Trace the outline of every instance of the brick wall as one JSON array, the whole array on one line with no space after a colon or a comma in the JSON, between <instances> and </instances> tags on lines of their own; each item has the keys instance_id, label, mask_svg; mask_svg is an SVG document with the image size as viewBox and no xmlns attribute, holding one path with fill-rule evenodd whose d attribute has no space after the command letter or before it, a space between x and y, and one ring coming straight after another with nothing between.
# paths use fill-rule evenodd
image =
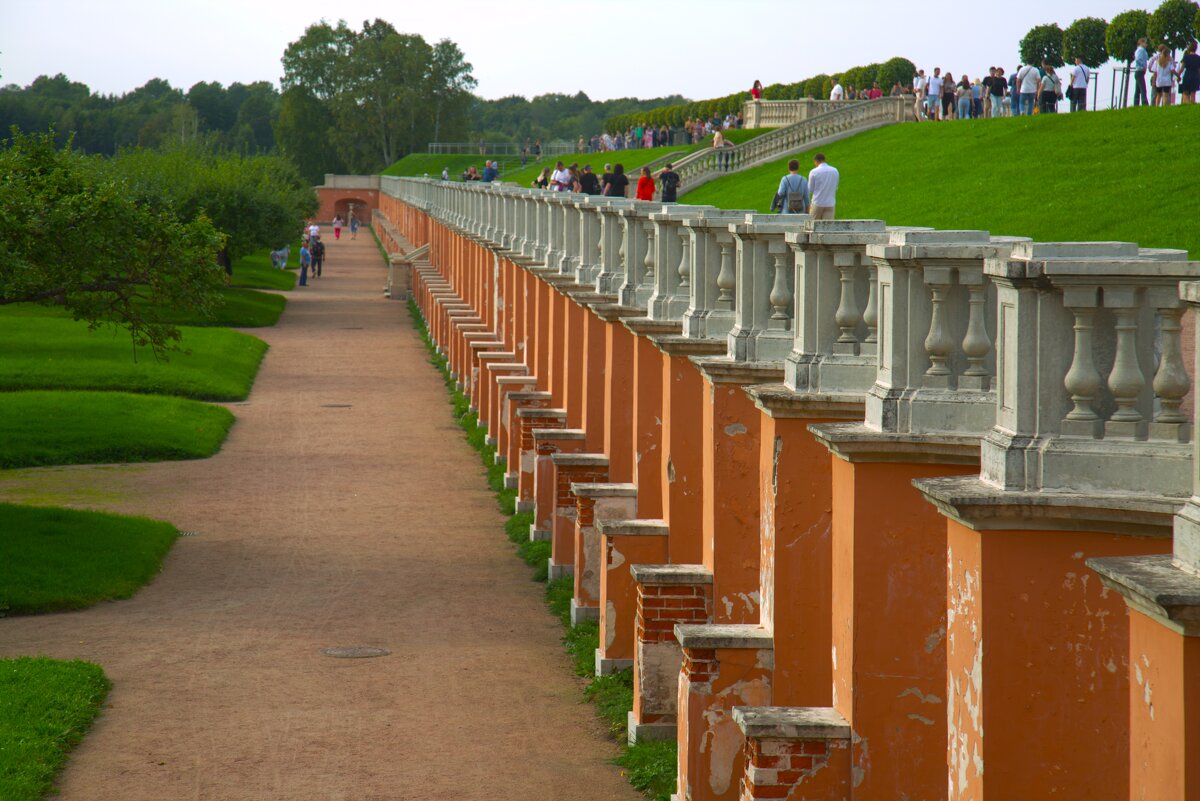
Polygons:
<instances>
[{"instance_id":1,"label":"brick wall","mask_svg":"<svg viewBox=\"0 0 1200 801\"><path fill-rule=\"evenodd\" d=\"M809 787L811 779L831 765L831 761L846 761L848 768L849 744L848 740L805 740L748 738L744 748L745 768L740 787L740 801L755 801L761 799L781 799L796 797L837 801L848 796L836 765L820 782L821 788ZM791 795L802 784L817 794L803 792L797 796Z\"/></svg>"},{"instance_id":2,"label":"brick wall","mask_svg":"<svg viewBox=\"0 0 1200 801\"><path fill-rule=\"evenodd\" d=\"M557 465L557 498L556 507L576 507L576 498L571 490L571 484L576 483L605 483L608 478L608 470L606 466L571 465Z\"/></svg>"},{"instance_id":3,"label":"brick wall","mask_svg":"<svg viewBox=\"0 0 1200 801\"><path fill-rule=\"evenodd\" d=\"M650 585L639 585L636 627L636 635L639 642L675 642L674 625L679 624L702 624L711 622L711 601L709 585L672 585L668 586Z\"/></svg>"}]
</instances>

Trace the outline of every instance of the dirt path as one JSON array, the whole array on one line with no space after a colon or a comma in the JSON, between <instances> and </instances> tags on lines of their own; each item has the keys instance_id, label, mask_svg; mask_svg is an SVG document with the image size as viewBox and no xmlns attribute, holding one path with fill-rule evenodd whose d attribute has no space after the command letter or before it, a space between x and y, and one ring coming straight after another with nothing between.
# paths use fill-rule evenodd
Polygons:
<instances>
[{"instance_id":1,"label":"dirt path","mask_svg":"<svg viewBox=\"0 0 1200 801\"><path fill-rule=\"evenodd\" d=\"M451 419L446 396L401 303L383 300L384 267L370 236L330 244L326 276L294 291L280 326L257 333L272 345L248 403L234 407L238 420L221 454L209 460L130 467L93 467L0 472L0 500L71 505L165 518L197 535L179 540L159 577L133 599L76 613L0 620L0 656L40 654L97 661L115 684L107 710L72 759L61 781L63 801L234 801L395 801L399 799L544 799L558 801L640 798L606 761L617 753L569 673L558 626L541 605L541 588L512 554L479 463ZM341 644L390 648L390 657L335 660L320 650Z\"/></svg>"}]
</instances>

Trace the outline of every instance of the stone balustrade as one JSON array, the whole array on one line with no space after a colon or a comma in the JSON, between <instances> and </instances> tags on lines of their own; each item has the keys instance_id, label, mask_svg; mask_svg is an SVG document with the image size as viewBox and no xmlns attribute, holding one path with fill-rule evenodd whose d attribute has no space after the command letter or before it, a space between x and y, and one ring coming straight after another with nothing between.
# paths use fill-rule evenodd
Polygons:
<instances>
[{"instance_id":1,"label":"stone balustrade","mask_svg":"<svg viewBox=\"0 0 1200 801\"><path fill-rule=\"evenodd\" d=\"M1200 269L1183 254L1122 243L1041 243L983 232L890 227L874 219L837 221L414 179L381 182L383 218L427 256L413 266L414 297L457 376L487 403L488 434L497 438L538 537L552 538L555 575L576 575L572 617L601 622L597 670L634 669L630 738L677 738L680 798L707 801L793 796L817 799L1039 797L1131 799L1129 788L1150 788L1151 797L1199 801L1189 772L1200 760L1197 645L1200 634L1200 497L1184 343L1187 303L1200 306ZM871 104L847 104L836 115L874 114Z\"/></svg>"}]
</instances>

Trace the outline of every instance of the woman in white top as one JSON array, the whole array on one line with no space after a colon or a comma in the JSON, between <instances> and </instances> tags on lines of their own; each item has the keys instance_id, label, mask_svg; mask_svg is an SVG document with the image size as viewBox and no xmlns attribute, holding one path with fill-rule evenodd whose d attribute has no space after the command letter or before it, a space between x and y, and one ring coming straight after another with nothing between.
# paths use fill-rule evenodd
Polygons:
<instances>
[{"instance_id":1,"label":"woman in white top","mask_svg":"<svg viewBox=\"0 0 1200 801\"><path fill-rule=\"evenodd\" d=\"M1153 104L1157 106L1166 106L1171 104L1171 97L1176 76L1176 66L1167 45L1160 45L1158 55L1149 62L1148 68L1154 76L1154 95Z\"/></svg>"},{"instance_id":2,"label":"woman in white top","mask_svg":"<svg viewBox=\"0 0 1200 801\"><path fill-rule=\"evenodd\" d=\"M1045 72L1040 80L1040 113L1056 113L1061 84L1055 71L1049 65L1044 65Z\"/></svg>"}]
</instances>

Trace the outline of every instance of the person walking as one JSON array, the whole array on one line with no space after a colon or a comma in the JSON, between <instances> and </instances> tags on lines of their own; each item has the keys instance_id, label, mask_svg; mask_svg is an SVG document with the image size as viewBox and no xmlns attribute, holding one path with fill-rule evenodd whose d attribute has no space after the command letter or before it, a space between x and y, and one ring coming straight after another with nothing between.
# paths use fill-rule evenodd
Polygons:
<instances>
[{"instance_id":1,"label":"person walking","mask_svg":"<svg viewBox=\"0 0 1200 801\"><path fill-rule=\"evenodd\" d=\"M482 174L482 183L489 183L495 180L498 175L498 170L494 161L489 160L485 162L485 167Z\"/></svg>"},{"instance_id":2,"label":"person walking","mask_svg":"<svg viewBox=\"0 0 1200 801\"><path fill-rule=\"evenodd\" d=\"M627 197L627 189L629 185L629 181L624 172L624 166L620 163L616 163L613 168L613 171L606 186L605 194L614 197Z\"/></svg>"},{"instance_id":3,"label":"person walking","mask_svg":"<svg viewBox=\"0 0 1200 801\"><path fill-rule=\"evenodd\" d=\"M1041 81L1041 74L1037 67L1031 64L1022 66L1017 75L1017 79L1020 90L1020 115L1033 116L1035 101L1039 94Z\"/></svg>"},{"instance_id":4,"label":"person walking","mask_svg":"<svg viewBox=\"0 0 1200 801\"><path fill-rule=\"evenodd\" d=\"M1040 84L1040 113L1057 113L1058 102L1061 97L1061 82L1052 66L1047 62L1043 60L1042 65L1043 72Z\"/></svg>"},{"instance_id":5,"label":"person walking","mask_svg":"<svg viewBox=\"0 0 1200 801\"><path fill-rule=\"evenodd\" d=\"M677 192L681 182L681 178L673 169L672 165L669 161L659 175L659 183L661 187L661 201L665 203L677 201Z\"/></svg>"},{"instance_id":6,"label":"person walking","mask_svg":"<svg viewBox=\"0 0 1200 801\"><path fill-rule=\"evenodd\" d=\"M341 229L343 225L343 221L340 215L335 215L332 225L336 241L340 240Z\"/></svg>"},{"instance_id":7,"label":"person walking","mask_svg":"<svg viewBox=\"0 0 1200 801\"><path fill-rule=\"evenodd\" d=\"M598 179L592 170L590 164L585 164L578 178L580 189L583 193L590 195L598 195L601 190Z\"/></svg>"},{"instance_id":8,"label":"person walking","mask_svg":"<svg viewBox=\"0 0 1200 801\"><path fill-rule=\"evenodd\" d=\"M311 270L314 278L318 278L322 276L323 263L325 255L325 246L318 235L310 244Z\"/></svg>"},{"instance_id":9,"label":"person walking","mask_svg":"<svg viewBox=\"0 0 1200 801\"><path fill-rule=\"evenodd\" d=\"M549 187L551 178L550 177L551 171L549 167L545 167L541 172L531 183L532 188L545 189Z\"/></svg>"},{"instance_id":10,"label":"person walking","mask_svg":"<svg viewBox=\"0 0 1200 801\"><path fill-rule=\"evenodd\" d=\"M349 217L351 236L351 240L356 240L359 224L358 218L351 212Z\"/></svg>"},{"instance_id":11,"label":"person walking","mask_svg":"<svg viewBox=\"0 0 1200 801\"><path fill-rule=\"evenodd\" d=\"M927 117L932 121L939 120L939 112L942 101L942 95L944 80L941 74L940 67L937 67L928 81L925 103Z\"/></svg>"},{"instance_id":12,"label":"person walking","mask_svg":"<svg viewBox=\"0 0 1200 801\"><path fill-rule=\"evenodd\" d=\"M636 199L653 201L656 187L649 168L644 165L641 169L641 174L638 181L636 192Z\"/></svg>"},{"instance_id":13,"label":"person walking","mask_svg":"<svg viewBox=\"0 0 1200 801\"><path fill-rule=\"evenodd\" d=\"M799 173L800 165L798 159L793 159L788 162L788 173L782 177L776 195L781 214L799 214L808 212L810 205L810 190L808 180Z\"/></svg>"},{"instance_id":14,"label":"person walking","mask_svg":"<svg viewBox=\"0 0 1200 801\"><path fill-rule=\"evenodd\" d=\"M840 174L837 169L828 164L824 153L817 153L814 157L814 169L809 173L808 182L811 198L810 212L814 220L835 220L836 194L840 179Z\"/></svg>"},{"instance_id":15,"label":"person walking","mask_svg":"<svg viewBox=\"0 0 1200 801\"><path fill-rule=\"evenodd\" d=\"M570 191L573 181L569 172L562 161L558 161L554 171L551 176L551 184L553 191L562 192Z\"/></svg>"},{"instance_id":16,"label":"person walking","mask_svg":"<svg viewBox=\"0 0 1200 801\"><path fill-rule=\"evenodd\" d=\"M1180 63L1180 91L1182 104L1196 104L1195 95L1200 89L1200 56L1197 52L1197 43L1194 39L1188 45Z\"/></svg>"},{"instance_id":17,"label":"person walking","mask_svg":"<svg viewBox=\"0 0 1200 801\"><path fill-rule=\"evenodd\" d=\"M608 195L609 191L608 186L612 177L612 167L610 163L605 163L603 167L603 171L600 177L600 189L602 195Z\"/></svg>"},{"instance_id":18,"label":"person walking","mask_svg":"<svg viewBox=\"0 0 1200 801\"><path fill-rule=\"evenodd\" d=\"M1145 79L1149 61L1149 56L1146 46L1147 38L1139 38L1133 59L1134 65L1134 79L1135 91L1133 103L1135 107L1141 105L1149 105Z\"/></svg>"},{"instance_id":19,"label":"person walking","mask_svg":"<svg viewBox=\"0 0 1200 801\"><path fill-rule=\"evenodd\" d=\"M1155 91L1153 105L1164 107L1170 105L1171 97L1174 87L1176 75L1176 65L1166 44L1160 45L1158 54L1150 63L1149 68L1154 77L1154 87Z\"/></svg>"},{"instance_id":20,"label":"person walking","mask_svg":"<svg viewBox=\"0 0 1200 801\"><path fill-rule=\"evenodd\" d=\"M308 243L302 243L300 250L300 276L298 286L307 286L308 271L311 264L311 254Z\"/></svg>"},{"instance_id":21,"label":"person walking","mask_svg":"<svg viewBox=\"0 0 1200 801\"><path fill-rule=\"evenodd\" d=\"M1086 111L1087 90L1089 77L1087 67L1083 65L1080 57L1076 56L1074 60L1075 64L1072 70L1069 92L1070 112Z\"/></svg>"},{"instance_id":22,"label":"person walking","mask_svg":"<svg viewBox=\"0 0 1200 801\"><path fill-rule=\"evenodd\" d=\"M970 119L972 107L972 87L968 76L964 74L956 89L957 103L957 115L958 119Z\"/></svg>"}]
</instances>

